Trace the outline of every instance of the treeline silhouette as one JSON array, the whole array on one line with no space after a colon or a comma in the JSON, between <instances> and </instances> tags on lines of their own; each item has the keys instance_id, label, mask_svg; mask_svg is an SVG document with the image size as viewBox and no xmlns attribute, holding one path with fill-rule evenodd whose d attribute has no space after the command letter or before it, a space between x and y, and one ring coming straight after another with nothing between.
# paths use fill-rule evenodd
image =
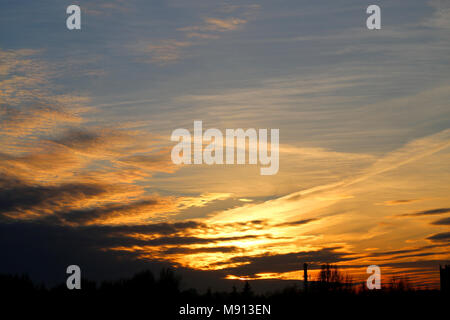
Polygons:
<instances>
[{"instance_id":1,"label":"treeline silhouette","mask_svg":"<svg viewBox=\"0 0 450 320\"><path fill-rule=\"evenodd\" d=\"M180 308L188 306L214 306L215 310L222 310L224 305L270 305L270 315L225 315L221 312L215 312L210 318L218 319L297 319L311 312L315 315L332 316L343 314L348 317L357 316L359 312L373 312L387 310L392 314L398 313L403 317L407 314L413 314L419 309L437 310L441 308L448 310L446 302L449 298L438 290L418 290L410 287L406 279L394 279L380 290L367 290L365 284L357 284L348 276L339 271L338 267L324 264L316 279L309 281L307 288L300 281L298 285L291 285L281 290L265 293L254 293L249 281L243 281L241 287L234 286L230 292L209 291L200 294L195 288L181 289L182 277L173 269L163 268L157 277L150 271L139 272L130 278L112 281L95 282L82 278L80 290L68 290L65 283L49 288L42 284L36 284L26 275L0 275L0 290L11 298L48 306L54 309L67 308L78 311L95 309L103 314L114 314L126 308L127 312L147 312L150 319L203 319L207 316L180 315ZM6 301L3 297L2 302Z\"/></svg>"}]
</instances>

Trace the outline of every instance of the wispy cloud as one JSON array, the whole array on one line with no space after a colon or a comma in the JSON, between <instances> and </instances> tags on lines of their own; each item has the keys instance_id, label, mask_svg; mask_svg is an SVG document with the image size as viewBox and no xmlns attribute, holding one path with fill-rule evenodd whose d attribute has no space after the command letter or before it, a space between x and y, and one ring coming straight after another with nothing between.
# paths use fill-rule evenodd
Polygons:
<instances>
[{"instance_id":1,"label":"wispy cloud","mask_svg":"<svg viewBox=\"0 0 450 320\"><path fill-rule=\"evenodd\" d=\"M182 49L193 45L193 43L188 41L182 41L171 39L166 39L154 43L142 44L138 49L141 54L149 55L150 57L147 61L145 57L141 58L143 62L144 61L155 63L160 65L164 65L178 61L182 56Z\"/></svg>"},{"instance_id":2,"label":"wispy cloud","mask_svg":"<svg viewBox=\"0 0 450 320\"><path fill-rule=\"evenodd\" d=\"M89 15L98 16L111 15L117 12L124 13L128 13L132 10L133 6L131 1L119 0L107 1L101 0L94 2L89 2L83 5L83 11Z\"/></svg>"},{"instance_id":3,"label":"wispy cloud","mask_svg":"<svg viewBox=\"0 0 450 320\"><path fill-rule=\"evenodd\" d=\"M221 19L215 18L205 18L205 22L204 25L179 28L178 31L184 32L184 40L169 39L150 41L150 43L142 42L142 44L137 46L137 51L141 56L138 61L154 63L162 66L176 62L183 58L183 49L193 46L198 44L189 39L197 38L195 39L205 40L218 39L219 37L218 33L236 30L240 26L246 23L248 21L242 19L236 18ZM148 59L141 55L148 55L151 57Z\"/></svg>"},{"instance_id":4,"label":"wispy cloud","mask_svg":"<svg viewBox=\"0 0 450 320\"><path fill-rule=\"evenodd\" d=\"M447 30L450 29L450 5L448 1L442 0L432 0L428 2L434 9L433 15L425 20L424 25L435 28Z\"/></svg>"},{"instance_id":5,"label":"wispy cloud","mask_svg":"<svg viewBox=\"0 0 450 320\"><path fill-rule=\"evenodd\" d=\"M389 200L382 203L379 204L389 206L405 205L408 204L413 203L418 201L422 201L422 199L400 199L396 200Z\"/></svg>"},{"instance_id":6,"label":"wispy cloud","mask_svg":"<svg viewBox=\"0 0 450 320\"><path fill-rule=\"evenodd\" d=\"M189 31L187 32L196 31L206 31L221 32L232 31L238 29L239 27L247 22L246 20L237 18L228 18L224 19L214 18L204 18L204 24L196 26L183 27L178 29L180 31Z\"/></svg>"},{"instance_id":7,"label":"wispy cloud","mask_svg":"<svg viewBox=\"0 0 450 320\"><path fill-rule=\"evenodd\" d=\"M183 50L189 47L200 45L199 41L216 40L220 38L220 34L237 30L244 26L248 21L248 13L260 7L259 6L247 5L241 6L224 6L221 14L229 15L230 13L237 14L243 17L234 17L230 16L220 17L206 17L202 18L203 22L197 25L187 26L176 29L177 31L182 33L182 37L175 39L168 39L149 41L139 41L143 44L135 46L137 53L141 56L137 59L142 62L148 62L157 64L162 66L177 62L183 58L186 54ZM145 54L150 55L149 60L144 56Z\"/></svg>"}]
</instances>

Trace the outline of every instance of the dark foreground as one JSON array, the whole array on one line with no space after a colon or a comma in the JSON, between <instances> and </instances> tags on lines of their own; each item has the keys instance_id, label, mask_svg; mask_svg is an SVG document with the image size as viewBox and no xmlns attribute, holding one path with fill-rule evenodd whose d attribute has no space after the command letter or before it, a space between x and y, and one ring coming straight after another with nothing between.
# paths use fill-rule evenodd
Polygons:
<instances>
[{"instance_id":1,"label":"dark foreground","mask_svg":"<svg viewBox=\"0 0 450 320\"><path fill-rule=\"evenodd\" d=\"M83 279L80 290L68 290L65 283L51 289L33 283L27 276L0 275L0 289L2 293L1 307L3 315L9 307L17 314L31 311L35 315L58 315L60 319L76 315L83 318L95 316L113 316L131 319L269 319L338 318L364 319L368 317L395 318L403 319L420 315L432 318L438 315L442 319L448 319L450 296L437 290L413 290L401 286L385 288L380 290L364 290L363 286L343 286L327 283L312 283L307 292L298 287L290 287L278 292L263 294L255 294L248 283L243 283L241 288L235 288L230 292L208 292L200 295L194 289L180 290L180 280L171 270L163 270L157 280L150 272L142 272L129 279L98 284Z\"/></svg>"}]
</instances>

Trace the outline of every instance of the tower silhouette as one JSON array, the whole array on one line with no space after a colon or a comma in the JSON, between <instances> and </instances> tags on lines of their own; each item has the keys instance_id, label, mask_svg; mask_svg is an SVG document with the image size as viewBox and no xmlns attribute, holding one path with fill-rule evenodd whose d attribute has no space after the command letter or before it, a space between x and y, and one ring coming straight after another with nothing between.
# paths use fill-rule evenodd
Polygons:
<instances>
[{"instance_id":1,"label":"tower silhouette","mask_svg":"<svg viewBox=\"0 0 450 320\"><path fill-rule=\"evenodd\" d=\"M447 293L447 294L450 293L450 265L445 265L444 267L440 266L440 287L441 291Z\"/></svg>"},{"instance_id":2,"label":"tower silhouette","mask_svg":"<svg viewBox=\"0 0 450 320\"><path fill-rule=\"evenodd\" d=\"M307 263L304 263L303 270L304 268L304 289L306 293L308 289L308 280L307 267L308 267Z\"/></svg>"}]
</instances>

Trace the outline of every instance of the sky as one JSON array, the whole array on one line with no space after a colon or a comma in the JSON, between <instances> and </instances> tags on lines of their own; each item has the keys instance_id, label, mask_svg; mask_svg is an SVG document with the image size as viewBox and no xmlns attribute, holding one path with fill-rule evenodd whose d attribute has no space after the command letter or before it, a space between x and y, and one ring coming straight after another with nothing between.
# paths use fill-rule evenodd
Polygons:
<instances>
[{"instance_id":1,"label":"sky","mask_svg":"<svg viewBox=\"0 0 450 320\"><path fill-rule=\"evenodd\" d=\"M61 282L65 280L65 266L79 264L84 275L93 279L116 278L147 268L155 271L164 266L175 266L190 283L227 283L227 279L278 280L302 280L300 269L306 261L313 273L324 263L336 264L356 281L365 281L367 265L380 265L383 283L405 275L415 287L437 288L439 284L439 264L450 264L450 169L450 3L446 1L263 1L215 1L197 0L141 1L0 1L0 273L28 273L38 281ZM202 120L204 129L255 128L280 129L279 168L277 175L260 175L259 165L175 165L171 159L173 129L185 128L192 132L195 120ZM81 7L81 30L66 29L66 7L73 3ZM381 30L366 29L366 8L372 3L381 7Z\"/></svg>"}]
</instances>

